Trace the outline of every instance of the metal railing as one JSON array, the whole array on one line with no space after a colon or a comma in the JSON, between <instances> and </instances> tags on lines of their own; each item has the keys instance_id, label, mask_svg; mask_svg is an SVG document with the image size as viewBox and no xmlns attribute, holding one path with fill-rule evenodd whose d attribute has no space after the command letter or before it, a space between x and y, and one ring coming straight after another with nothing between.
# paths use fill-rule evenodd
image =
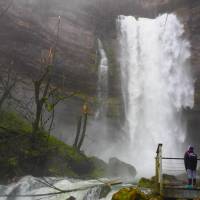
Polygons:
<instances>
[{"instance_id":1,"label":"metal railing","mask_svg":"<svg viewBox=\"0 0 200 200\"><path fill-rule=\"evenodd\" d=\"M156 188L157 192L162 195L163 193L164 183L165 185L164 176L162 175L165 175L173 179L173 177L183 177L186 175L185 170L184 162L184 158L176 157L162 157L162 144L158 144L155 161L155 172ZM200 162L198 162L198 164L199 166ZM187 180L184 177L185 181ZM178 183L181 183L181 181L179 180L180 182ZM183 184L185 183L183 182L182 182ZM200 160L199 158L198 161ZM198 165L197 167L198 169Z\"/></svg>"}]
</instances>

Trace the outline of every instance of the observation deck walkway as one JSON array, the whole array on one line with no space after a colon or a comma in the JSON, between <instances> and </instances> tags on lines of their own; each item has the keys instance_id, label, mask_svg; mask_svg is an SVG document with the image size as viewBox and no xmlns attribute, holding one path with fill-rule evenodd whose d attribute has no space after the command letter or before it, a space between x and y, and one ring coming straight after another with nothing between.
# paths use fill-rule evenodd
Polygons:
<instances>
[{"instance_id":1,"label":"observation deck walkway","mask_svg":"<svg viewBox=\"0 0 200 200\"><path fill-rule=\"evenodd\" d=\"M158 193L165 198L176 199L189 199L200 198L200 185L198 185L198 180L197 182L197 186L190 188L187 185L187 178L184 165L184 158L179 158L163 157L162 154L162 144L159 144L156 152L155 165L155 170L156 188ZM198 159L198 165L200 164L199 161L200 159Z\"/></svg>"}]
</instances>

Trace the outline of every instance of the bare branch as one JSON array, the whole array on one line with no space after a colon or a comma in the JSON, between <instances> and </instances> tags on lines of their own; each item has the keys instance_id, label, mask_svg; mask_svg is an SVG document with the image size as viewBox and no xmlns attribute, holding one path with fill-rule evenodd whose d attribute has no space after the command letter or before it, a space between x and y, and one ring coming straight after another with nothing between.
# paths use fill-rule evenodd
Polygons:
<instances>
[{"instance_id":1,"label":"bare branch","mask_svg":"<svg viewBox=\"0 0 200 200\"><path fill-rule=\"evenodd\" d=\"M10 0L9 4L8 5L0 14L0 18L4 16L12 5L13 4L13 0Z\"/></svg>"}]
</instances>

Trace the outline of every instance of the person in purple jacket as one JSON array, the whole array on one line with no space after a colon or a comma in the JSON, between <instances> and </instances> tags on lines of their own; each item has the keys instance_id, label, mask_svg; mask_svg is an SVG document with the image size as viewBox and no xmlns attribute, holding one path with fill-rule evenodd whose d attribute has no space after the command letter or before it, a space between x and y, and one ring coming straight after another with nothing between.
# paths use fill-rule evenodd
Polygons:
<instances>
[{"instance_id":1,"label":"person in purple jacket","mask_svg":"<svg viewBox=\"0 0 200 200\"><path fill-rule=\"evenodd\" d=\"M188 181L188 185L191 187L196 185L196 176L197 160L197 154L194 153L194 148L193 146L189 146L187 151L185 152L184 159L185 168L187 173Z\"/></svg>"}]
</instances>

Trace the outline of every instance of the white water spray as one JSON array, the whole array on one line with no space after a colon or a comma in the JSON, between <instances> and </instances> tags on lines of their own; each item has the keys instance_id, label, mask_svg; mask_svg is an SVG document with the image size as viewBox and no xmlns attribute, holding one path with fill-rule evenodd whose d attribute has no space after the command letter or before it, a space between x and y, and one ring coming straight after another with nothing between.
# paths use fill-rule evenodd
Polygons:
<instances>
[{"instance_id":1,"label":"white water spray","mask_svg":"<svg viewBox=\"0 0 200 200\"><path fill-rule=\"evenodd\" d=\"M182 114L182 107L193 107L193 97L194 93L192 76L191 76L189 63L190 53L190 45L188 41L183 38L184 28L177 18L174 14L170 14L166 23L166 15L159 16L155 19L150 19L140 18L137 20L131 16L126 17L121 15L118 19L120 50L120 58L122 81L122 89L124 98L126 119L127 120L126 127L130 137L130 151L129 162L136 165L137 170L144 175L152 175L154 167L154 159L155 153L158 143L163 143L164 147L164 154L169 156L171 155L182 156L181 145L184 141L186 136L186 128L183 121Z\"/></svg>"},{"instance_id":2,"label":"white water spray","mask_svg":"<svg viewBox=\"0 0 200 200\"><path fill-rule=\"evenodd\" d=\"M11 184L7 186L0 185L0 200L23 200L21 199L28 200L34 200L38 199L49 200L65 200L69 198L69 197L73 197L78 200L99 200L100 196L101 189L104 184L101 182L108 181L108 179L101 179L100 181L94 180L83 181L72 179L68 180L67 178L37 178L29 176L24 177L16 183ZM64 190L77 190L78 191L63 193L60 191ZM100 198L103 200L111 200L110 196L104 198Z\"/></svg>"}]
</instances>

